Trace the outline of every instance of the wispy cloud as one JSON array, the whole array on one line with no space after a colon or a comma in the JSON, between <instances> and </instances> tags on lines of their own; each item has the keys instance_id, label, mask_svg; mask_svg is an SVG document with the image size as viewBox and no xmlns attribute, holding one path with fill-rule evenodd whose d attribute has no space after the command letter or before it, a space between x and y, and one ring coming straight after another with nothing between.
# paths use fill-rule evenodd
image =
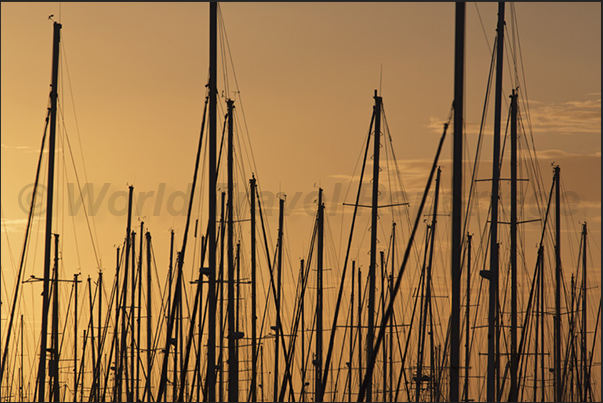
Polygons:
<instances>
[{"instance_id":1,"label":"wispy cloud","mask_svg":"<svg viewBox=\"0 0 603 403\"><path fill-rule=\"evenodd\" d=\"M27 218L12 219L2 218L2 230L6 229L7 232L21 232L25 230L27 223ZM40 218L36 218L34 217L32 222L36 222L40 220Z\"/></svg>"},{"instance_id":2,"label":"wispy cloud","mask_svg":"<svg viewBox=\"0 0 603 403\"><path fill-rule=\"evenodd\" d=\"M565 103L545 105L536 103L537 106L530 111L533 132L555 132L564 135L601 133L601 103L600 94L595 94L598 95L597 99L582 101L570 101Z\"/></svg>"},{"instance_id":3,"label":"wispy cloud","mask_svg":"<svg viewBox=\"0 0 603 403\"><path fill-rule=\"evenodd\" d=\"M530 115L531 127L533 132L539 132L556 133L564 135L581 134L594 134L601 133L601 93L593 93L585 95L594 99L579 101L572 101L556 104L547 104L537 101L530 101ZM439 117L432 116L426 126L434 132L441 133L445 120ZM464 121L466 134L476 134L479 130L479 122ZM491 135L492 133L490 129L486 129L486 134Z\"/></svg>"}]
</instances>

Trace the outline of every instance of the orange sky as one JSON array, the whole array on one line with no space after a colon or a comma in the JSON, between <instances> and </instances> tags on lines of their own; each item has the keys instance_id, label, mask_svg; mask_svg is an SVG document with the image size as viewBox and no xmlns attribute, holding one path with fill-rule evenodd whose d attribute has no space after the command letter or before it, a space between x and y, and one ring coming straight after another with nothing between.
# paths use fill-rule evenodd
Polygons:
<instances>
[{"instance_id":1,"label":"orange sky","mask_svg":"<svg viewBox=\"0 0 603 403\"><path fill-rule=\"evenodd\" d=\"M453 27L454 6L449 3L224 3L221 8L259 176L264 190L290 194L311 192L315 183L332 186L333 175L351 175L370 119L373 90L380 87L399 160L407 164L414 159L432 159L441 126L431 127L448 115L452 94ZM208 10L206 4L177 3L2 3L2 204L6 220L25 219L15 197L34 177L49 87L52 24L46 17L52 14L63 23L63 44L67 63L63 78L67 129L76 149L80 138L86 166L87 181L98 185L111 183L110 193L126 189L126 183L133 183L138 191L157 191L159 183L166 182L169 190L183 189L192 177L193 150L197 143L208 64ZM591 222L591 232L600 230L600 99L600 3L518 3L516 17L536 149L544 155L543 166L555 160L572 180L565 182L590 207L575 218ZM466 61L466 116L468 133L479 123L495 29L496 4L470 4L467 8ZM104 233L101 243L111 245L120 240L121 231ZM168 215L157 230L184 225ZM100 207L99 216L110 216L107 205ZM508 6L507 29L514 27ZM125 221L103 217L111 225ZM511 92L506 69L505 92ZM422 191L424 179L419 179L416 188ZM236 86L231 77L230 87L233 97ZM77 127L73 118L72 101L76 111ZM542 176L550 182L550 171ZM107 245L99 245L105 256Z\"/></svg>"},{"instance_id":2,"label":"orange sky","mask_svg":"<svg viewBox=\"0 0 603 403\"><path fill-rule=\"evenodd\" d=\"M235 106L244 116L262 189L275 195L280 191L299 203L290 206L287 222L292 267L306 253L315 209L312 194L322 184L327 202L340 182L345 192L357 161L369 125L375 88L380 90L406 190L413 196L422 191L441 131L441 123L448 116L453 96L454 3L221 3L221 10L236 77L229 71L228 89L221 80L219 88L237 100ZM114 245L122 242L126 216L111 214L109 196L115 195L114 207L121 210L124 200L115 194L133 184L136 192L158 191L165 182L166 199L191 181L208 71L208 5L204 3L1 3L1 37L2 243L3 299L12 292L12 277L20 251L26 215L19 206L19 193L34 180L50 84L52 24L47 18L51 13L63 26L62 100L65 111L65 123L82 183L91 182L98 193L106 182L109 190L95 217L99 252L104 270L113 269ZM577 196L569 222L579 229L579 223L588 221L592 254L592 272L600 276L601 174L601 3L516 3L514 21L507 7L507 34L519 30L515 50L521 50L520 93L528 95L534 144L540 158L544 188L550 189L553 162L561 166L565 190ZM481 115L497 19L495 3L467 3L465 125L469 139L467 158L473 158L477 125ZM170 214L164 203L156 216L152 196L137 217L144 216L157 242L157 254L164 260L171 226L181 237L185 216ZM85 277L97 273L84 218L75 218L82 251L81 270ZM505 108L512 86L508 63L505 68L504 93ZM490 136L485 140L483 160L491 160ZM270 217L271 233L276 236L276 210ZM333 220L335 243L339 243L339 221ZM73 239L68 215L61 224ZM451 160L449 140L441 158ZM39 266L27 268L27 274L42 274ZM450 189L448 176L443 185Z\"/></svg>"}]
</instances>

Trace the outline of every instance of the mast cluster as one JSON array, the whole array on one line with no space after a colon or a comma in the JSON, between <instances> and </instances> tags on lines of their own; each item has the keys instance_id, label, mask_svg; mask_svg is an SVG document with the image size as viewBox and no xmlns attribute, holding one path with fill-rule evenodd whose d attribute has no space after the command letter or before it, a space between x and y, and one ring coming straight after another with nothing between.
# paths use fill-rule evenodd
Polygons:
<instances>
[{"instance_id":1,"label":"mast cluster","mask_svg":"<svg viewBox=\"0 0 603 403\"><path fill-rule=\"evenodd\" d=\"M49 111L48 166L43 277L18 281L2 354L0 373L0 401L301 401L593 401L598 395L598 381L592 379L594 354L600 318L593 323L587 314L587 223L582 224L579 268L572 274L569 289L562 262L562 214L561 169L555 165L546 210L535 220L522 220L521 196L522 150L520 88L513 88L510 93L508 179L501 176L505 166L503 123L505 3L499 3L496 44L492 174L487 228L480 237L469 231L470 203L477 179L468 184L464 168L465 4L456 3L453 110L443 130L415 216L410 217L407 199L385 199L381 192L393 165L397 168L382 97L376 92L357 191L350 209L350 228L341 263L330 248L328 193L318 187L310 245L300 261L297 280L292 279L287 240L286 196L278 194L277 240L270 240L266 211L255 174L241 180L236 158L240 154L235 99L225 99L226 112L219 140L218 37L218 3L210 2L209 79L184 231L178 236L170 229L168 259L156 259L152 242L157 242L141 218L139 228L134 224L134 187L129 185L125 236L116 249L115 274L112 279L99 268L97 280L88 277L82 290L80 274L62 280L60 235L53 232L59 52L61 25L54 22L53 64ZM20 317L19 337L11 336L21 282L42 282L42 312L34 385L26 386L24 370L24 318ZM535 263L523 256L521 223L540 222ZM445 163L440 157L452 119L452 203L445 199ZM72 286L69 300L62 299L58 291ZM502 182L510 182L510 198L503 197ZM217 188L219 175L226 175L226 190ZM360 203L361 195L370 190L370 205ZM206 199L196 200L199 188L207 188ZM18 377L18 394L13 391L13 373ZM363 222L361 209L370 209L370 217ZM65 336L67 324L74 325L71 338ZM72 354L62 343L73 339ZM208 209L195 219L197 206ZM548 248L554 253L554 265L547 258ZM237 193L238 182L249 187Z\"/></svg>"}]
</instances>

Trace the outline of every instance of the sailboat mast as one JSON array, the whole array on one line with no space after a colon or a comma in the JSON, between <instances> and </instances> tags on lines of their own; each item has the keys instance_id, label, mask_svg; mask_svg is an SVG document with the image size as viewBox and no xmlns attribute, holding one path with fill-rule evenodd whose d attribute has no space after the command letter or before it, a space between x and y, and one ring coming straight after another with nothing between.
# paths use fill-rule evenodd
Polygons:
<instances>
[{"instance_id":1,"label":"sailboat mast","mask_svg":"<svg viewBox=\"0 0 603 403\"><path fill-rule=\"evenodd\" d=\"M74 402L77 402L78 377L77 374L77 356L78 352L77 343L77 332L78 328L77 324L78 314L78 278L79 274L75 274L74 277L74 313ZM92 349L94 349L94 345L92 343ZM81 397L83 401L83 393Z\"/></svg>"},{"instance_id":2,"label":"sailboat mast","mask_svg":"<svg viewBox=\"0 0 603 403\"><path fill-rule=\"evenodd\" d=\"M381 310L383 316L386 309L385 298L386 294L385 289L385 272L386 268L385 263L385 253L382 249L380 252L381 272L381 291L380 295L381 303ZM382 358L383 388L382 392L383 394L383 402L387 401L387 345L384 338Z\"/></svg>"},{"instance_id":3,"label":"sailboat mast","mask_svg":"<svg viewBox=\"0 0 603 403\"><path fill-rule=\"evenodd\" d=\"M24 390L24 370L23 366L24 360L24 345L23 322L23 314L21 314L21 321L20 325L21 329L21 333L20 364L20 383L19 392L20 400L22 401L26 401L23 394Z\"/></svg>"},{"instance_id":4,"label":"sailboat mast","mask_svg":"<svg viewBox=\"0 0 603 403\"><path fill-rule=\"evenodd\" d=\"M382 98L377 95L377 90L375 90L374 121L375 126L374 137L373 168L373 184L372 195L371 218L371 226L369 280L368 320L368 328L366 345L367 345L366 351L367 363L370 362L373 355L374 330L375 294L375 277L377 258L377 240L378 218L379 172L380 171L379 162L380 151L381 107ZM371 402L373 397L372 394L372 371L371 378L368 382L366 393L366 401Z\"/></svg>"},{"instance_id":5,"label":"sailboat mast","mask_svg":"<svg viewBox=\"0 0 603 403\"><path fill-rule=\"evenodd\" d=\"M545 402L545 387L546 383L545 372L545 314L545 308L544 277L544 246L541 245L539 249L540 259L539 261L540 265L539 271L540 291L540 326L541 330L540 335L541 340L540 341L541 348L540 359L541 363L540 367L541 371L541 402Z\"/></svg>"},{"instance_id":6,"label":"sailboat mast","mask_svg":"<svg viewBox=\"0 0 603 403\"><path fill-rule=\"evenodd\" d=\"M257 316L256 312L257 306L256 259L256 214L255 210L256 182L255 177L250 180L250 204L251 226L251 288L252 311L251 315L252 323L251 335L252 341L252 356L251 369L252 373L251 380L251 401L257 402L257 358L258 354L257 341Z\"/></svg>"},{"instance_id":7,"label":"sailboat mast","mask_svg":"<svg viewBox=\"0 0 603 403\"><path fill-rule=\"evenodd\" d=\"M140 401L140 367L141 359L140 361L141 329L141 321L142 299L142 268L143 258L142 254L143 250L143 243L144 239L143 234L144 226L144 222L141 221L139 255L137 269L137 276L138 280L137 289L138 294L137 303L137 340L136 345L137 349L136 354L136 401Z\"/></svg>"},{"instance_id":8,"label":"sailboat mast","mask_svg":"<svg viewBox=\"0 0 603 403\"><path fill-rule=\"evenodd\" d=\"M561 226L560 219L560 167L556 165L554 169L555 183L555 197L556 201L555 210L555 257L556 261L555 270L555 310L554 333L554 361L555 393L555 401L562 402L562 392L561 359L561 278L560 237Z\"/></svg>"},{"instance_id":9,"label":"sailboat mast","mask_svg":"<svg viewBox=\"0 0 603 403\"><path fill-rule=\"evenodd\" d=\"M228 379L228 401L233 402L238 401L238 358L235 335L236 335L235 322L235 276L234 253L234 225L233 221L234 203L234 185L233 170L234 148L233 144L234 140L233 120L234 104L233 100L227 99L228 121L227 162L227 180L228 196L227 217L228 235L227 239L228 291Z\"/></svg>"},{"instance_id":10,"label":"sailboat mast","mask_svg":"<svg viewBox=\"0 0 603 403\"><path fill-rule=\"evenodd\" d=\"M47 190L46 211L45 246L42 317L41 334L38 375L38 401L42 402L46 401L45 393L46 373L47 341L47 337L49 298L51 249L53 201L54 195L54 168L56 137L57 115L58 85L58 72L61 23L54 22L53 27L53 40L52 73L50 99L51 103L50 110L50 123Z\"/></svg>"},{"instance_id":11,"label":"sailboat mast","mask_svg":"<svg viewBox=\"0 0 603 403\"><path fill-rule=\"evenodd\" d=\"M96 369L97 365L96 360L94 328L93 311L93 299L91 289L91 279L89 275L87 281L89 298L90 320L90 330L91 342L92 358L93 376L93 380L92 387L90 392L89 401L96 401L95 394L95 386L98 381L96 378ZM75 395L74 397L74 401L77 401ZM85 382L82 378L82 384ZM98 337L101 337L100 332ZM84 360L84 357L81 358ZM100 350L99 353L100 356ZM83 394L82 397L83 400Z\"/></svg>"},{"instance_id":12,"label":"sailboat mast","mask_svg":"<svg viewBox=\"0 0 603 403\"><path fill-rule=\"evenodd\" d=\"M146 345L147 349L147 387L148 391L147 396L151 396L151 382L152 378L151 374L152 338L151 334L152 324L152 307L151 278L151 235L148 230L145 235L147 244L147 316L146 320L147 332L147 341ZM173 239L173 231L171 231L171 236Z\"/></svg>"},{"instance_id":13,"label":"sailboat mast","mask_svg":"<svg viewBox=\"0 0 603 403\"><path fill-rule=\"evenodd\" d=\"M284 199L280 198L279 201L279 218L277 264L277 294L275 299L276 307L275 345L274 379L273 392L273 401L278 402L278 389L279 367L279 341L281 329L280 307L281 299L282 269L282 254L283 232L283 221Z\"/></svg>"},{"instance_id":14,"label":"sailboat mast","mask_svg":"<svg viewBox=\"0 0 603 403\"><path fill-rule=\"evenodd\" d=\"M393 333L394 317L392 311L392 317L390 318L389 325L390 336L389 341L389 388L390 391L389 396L389 401L392 402L394 401L393 390L393 374L394 376L393 367ZM394 221L392 224L392 234L391 257L391 272L389 278L389 284L388 288L390 297L391 299L393 288L393 284L395 264L395 230L396 224Z\"/></svg>"},{"instance_id":15,"label":"sailboat mast","mask_svg":"<svg viewBox=\"0 0 603 403\"><path fill-rule=\"evenodd\" d=\"M504 2L499 2L498 9L497 40L497 55L495 95L495 105L492 174L491 209L490 243L489 298L488 333L487 391L487 401L495 402L498 397L496 389L496 380L497 376L496 369L498 361L496 354L498 343L498 331L497 327L498 317L498 248L498 215L500 143L501 121L501 107L504 31Z\"/></svg>"},{"instance_id":16,"label":"sailboat mast","mask_svg":"<svg viewBox=\"0 0 603 403\"><path fill-rule=\"evenodd\" d=\"M52 358L50 364L50 375L53 379L52 384L53 398L55 402L59 401L59 359L58 322L59 309L58 300L58 254L59 234L54 234L55 240L55 251L53 271L53 289L52 293L53 297L52 324Z\"/></svg>"},{"instance_id":17,"label":"sailboat mast","mask_svg":"<svg viewBox=\"0 0 603 403\"><path fill-rule=\"evenodd\" d=\"M301 402L305 402L306 373L305 358L305 318L304 303L305 293L301 291L301 299L300 303L301 317L301 368L302 386L300 400ZM300 264L300 278L303 285L304 279L304 259L301 259Z\"/></svg>"},{"instance_id":18,"label":"sailboat mast","mask_svg":"<svg viewBox=\"0 0 603 403\"><path fill-rule=\"evenodd\" d=\"M465 334L466 332L465 341L465 374L464 397L463 401L468 402L469 400L469 378L470 358L469 354L470 348L470 306L471 284L470 278L471 270L471 259L472 239L472 235L467 234L467 257L466 280L466 313Z\"/></svg>"},{"instance_id":19,"label":"sailboat mast","mask_svg":"<svg viewBox=\"0 0 603 403\"><path fill-rule=\"evenodd\" d=\"M224 323L224 256L225 242L224 242L226 223L225 214L226 216L226 209L225 205L226 201L226 193L221 191L220 228L219 236L220 238L220 257L217 292L219 295L220 308L219 309L219 340L217 362L217 367L219 372L219 376L217 381L218 385L218 401L223 402L224 383L223 356L224 330L225 332Z\"/></svg>"},{"instance_id":20,"label":"sailboat mast","mask_svg":"<svg viewBox=\"0 0 603 403\"><path fill-rule=\"evenodd\" d=\"M459 361L460 307L460 287L461 265L462 231L462 185L463 173L462 169L463 147L463 114L464 100L463 96L464 82L464 47L465 25L465 2L457 2L455 16L455 47L454 122L453 145L453 181L452 230L451 301L450 326L451 331L450 358L450 376L449 401L454 402L459 402Z\"/></svg>"},{"instance_id":21,"label":"sailboat mast","mask_svg":"<svg viewBox=\"0 0 603 403\"><path fill-rule=\"evenodd\" d=\"M323 189L319 187L318 200L318 224L317 233L318 237L317 242L317 286L316 309L316 335L315 346L316 350L315 367L315 402L319 402L323 401L324 389L322 382L322 361L323 327L323 261L324 239L324 207L322 201L322 195Z\"/></svg>"},{"instance_id":22,"label":"sailboat mast","mask_svg":"<svg viewBox=\"0 0 603 403\"><path fill-rule=\"evenodd\" d=\"M99 393L98 389L98 385L101 385L101 372L102 374L101 365L101 350L102 318L102 290L103 292L102 283L102 273L103 272L99 271L98 283L97 287L98 301L98 334L97 347L98 357L97 364L94 368L95 372L94 380L96 384L96 388L93 387L95 394L94 396L97 397ZM95 400L98 401L98 399Z\"/></svg>"},{"instance_id":23,"label":"sailboat mast","mask_svg":"<svg viewBox=\"0 0 603 403\"><path fill-rule=\"evenodd\" d=\"M352 397L352 384L353 354L354 314L354 297L355 269L355 261L352 261L351 285L350 306L350 323L349 332L350 336L349 339L349 348L348 385L348 401L351 402Z\"/></svg>"},{"instance_id":24,"label":"sailboat mast","mask_svg":"<svg viewBox=\"0 0 603 403\"><path fill-rule=\"evenodd\" d=\"M582 394L581 401L586 402L587 400L589 385L587 357L587 320L586 316L587 306L586 294L587 262L587 225L585 221L582 227L582 244L583 248L582 253L582 318L581 345L581 356L582 378Z\"/></svg>"},{"instance_id":25,"label":"sailboat mast","mask_svg":"<svg viewBox=\"0 0 603 403\"><path fill-rule=\"evenodd\" d=\"M510 238L511 288L511 341L510 390L509 401L517 401L517 389L518 381L517 377L518 365L517 338L517 224L517 139L517 93L513 89L511 97L511 165L510 169L511 177L511 215Z\"/></svg>"},{"instance_id":26,"label":"sailboat mast","mask_svg":"<svg viewBox=\"0 0 603 403\"><path fill-rule=\"evenodd\" d=\"M115 313L114 336L114 342L110 354L110 361L111 359L111 355L115 350L114 364L112 369L116 375L117 373L117 369L119 366L119 353L120 343L118 325L119 327L120 302L119 297L120 299L120 254L121 250L118 245L116 252L116 263L115 286ZM114 376L114 401L120 400L115 394L117 390L117 384L118 380L116 376ZM107 375L105 379L108 384L109 380ZM104 390L103 395L101 400L104 400ZM105 389L106 391L106 384Z\"/></svg>"},{"instance_id":27,"label":"sailboat mast","mask_svg":"<svg viewBox=\"0 0 603 403\"><path fill-rule=\"evenodd\" d=\"M359 360L358 374L359 386L362 385L363 378L362 369L363 364L362 361L362 299L362 293L363 295L362 286L362 272L359 266L358 271L358 332L358 346L359 344L358 353L358 362Z\"/></svg>"},{"instance_id":28,"label":"sailboat mast","mask_svg":"<svg viewBox=\"0 0 603 403\"><path fill-rule=\"evenodd\" d=\"M210 34L210 53L209 58L210 62L209 75L209 191L209 223L208 234L209 240L208 255L209 268L208 309L209 317L208 321L207 366L206 384L207 388L206 401L215 401L215 354L216 340L215 333L216 325L215 320L216 302L215 289L216 257L216 182L217 178L216 165L217 125L216 115L217 99L217 2L210 2Z\"/></svg>"},{"instance_id":29,"label":"sailboat mast","mask_svg":"<svg viewBox=\"0 0 603 403\"><path fill-rule=\"evenodd\" d=\"M133 186L129 185L128 207L126 241L124 256L124 278L123 291L116 290L117 292L122 294L121 303L122 316L121 327L121 342L119 357L115 357L118 359L117 376L117 400L122 400L122 379L124 368L126 371L125 375L126 379L126 393L128 401L132 401L129 390L127 379L128 375L127 364L127 360L123 360L126 353L127 328L126 303L127 299L128 281L131 232L132 201L133 195Z\"/></svg>"},{"instance_id":30,"label":"sailboat mast","mask_svg":"<svg viewBox=\"0 0 603 403\"><path fill-rule=\"evenodd\" d=\"M131 235L132 249L131 257L132 261L131 276L131 282L132 280L131 288L130 317L130 387L130 395L134 402L135 372L135 317L134 313L135 311L136 277L136 257L135 246L136 234L133 230Z\"/></svg>"}]
</instances>

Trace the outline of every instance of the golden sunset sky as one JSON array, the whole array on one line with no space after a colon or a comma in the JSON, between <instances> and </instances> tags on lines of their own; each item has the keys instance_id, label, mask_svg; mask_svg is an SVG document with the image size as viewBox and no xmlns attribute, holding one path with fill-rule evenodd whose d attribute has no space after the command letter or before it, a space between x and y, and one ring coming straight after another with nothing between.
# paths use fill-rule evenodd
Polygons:
<instances>
[{"instance_id":1,"label":"golden sunset sky","mask_svg":"<svg viewBox=\"0 0 603 403\"><path fill-rule=\"evenodd\" d=\"M181 240L185 219L180 192L191 182L208 75L209 10L208 3L56 3L1 2L1 79L2 301L10 301L28 212L20 207L34 178L48 102L52 45L52 23L47 16L62 23L62 63L60 92L64 121L81 183L92 183L96 194L107 188L94 219L96 249L103 269L113 273L115 245L122 243L126 224L123 193L131 183L143 210L135 212L134 226L140 216L153 234L157 258L166 265L170 227ZM223 55L234 67L227 84L218 80L222 95L235 99L243 139L252 145L255 172L263 191L273 195L273 210L267 205L272 236L277 236L276 194L287 193L288 247L293 268L307 251L313 221L317 186L324 187L328 212L352 200L355 186L343 200L369 128L375 88L381 93L402 179L411 201L411 219L425 183L442 129L453 101L454 53L454 3L345 3L267 3L227 2L219 5L229 47ZM576 252L581 222L588 222L593 284L600 284L601 250L601 3L519 3L507 5L507 45L513 40L518 60L521 96L529 103L533 141L538 154L545 193L550 189L553 162L561 166L564 190L572 204L567 219L568 242ZM467 3L465 62L465 123L468 141L464 158L472 160L484 101L497 18L497 3ZM79 260L64 261L66 277L80 270L84 277L98 273L85 220L82 215L55 220L67 243L78 238ZM506 62L503 86L503 131L513 82L509 79L513 63ZM450 192L451 136L442 152L443 186ZM27 266L25 275L42 275L41 251L36 262ZM492 159L491 136L487 134L482 155L485 164ZM332 229L337 247L340 235L339 209L333 216ZM39 222L37 248L42 250L43 222ZM60 164L72 165L68 152L59 156ZM575 267L575 252L566 260L567 267ZM161 186L166 191L162 202L155 204ZM75 183L73 171L67 171L66 183ZM156 192L145 200L138 192ZM61 187L61 198L67 197L67 186ZM8 312L8 304L2 304L2 317ZM331 200L339 185L340 198ZM240 183L243 192L249 176ZM531 242L525 249L535 252Z\"/></svg>"},{"instance_id":2,"label":"golden sunset sky","mask_svg":"<svg viewBox=\"0 0 603 403\"><path fill-rule=\"evenodd\" d=\"M454 3L222 3L221 10L260 180L265 191L308 194L321 182L327 197L335 175L351 175L368 127L375 88L381 90L399 161L410 165L414 159L432 161L441 128L453 100ZM51 14L63 24L64 61L62 77L66 127L78 157L81 144L88 181L100 189L104 183L112 184L107 194L135 185L135 191L158 191L158 183L166 183L168 190L182 189L190 181L201 118L208 65L208 6L204 3L2 3L2 208L9 232L21 229L26 214L19 208L17 194L34 179L49 91L52 32ZM575 220L588 221L595 241L600 227L600 3L516 3L516 22L511 22L511 9L507 6L507 27L517 24L535 145L545 167L554 162L561 165L567 189L577 192L581 203ZM466 123L468 134L479 123L497 19L496 3L468 3L466 41ZM105 202L97 216L103 259L120 237L125 218L113 219ZM183 220L164 213L156 230L183 227ZM423 191L427 168L415 185L411 176L405 186ZM505 70L504 94L510 94L509 69ZM553 175L545 171L542 176L547 184ZM15 254L21 237L17 237L12 244ZM3 268L10 263L3 253ZM231 82L231 98L237 87ZM151 211L153 200L145 203ZM452 156L447 148L444 158Z\"/></svg>"}]
</instances>

